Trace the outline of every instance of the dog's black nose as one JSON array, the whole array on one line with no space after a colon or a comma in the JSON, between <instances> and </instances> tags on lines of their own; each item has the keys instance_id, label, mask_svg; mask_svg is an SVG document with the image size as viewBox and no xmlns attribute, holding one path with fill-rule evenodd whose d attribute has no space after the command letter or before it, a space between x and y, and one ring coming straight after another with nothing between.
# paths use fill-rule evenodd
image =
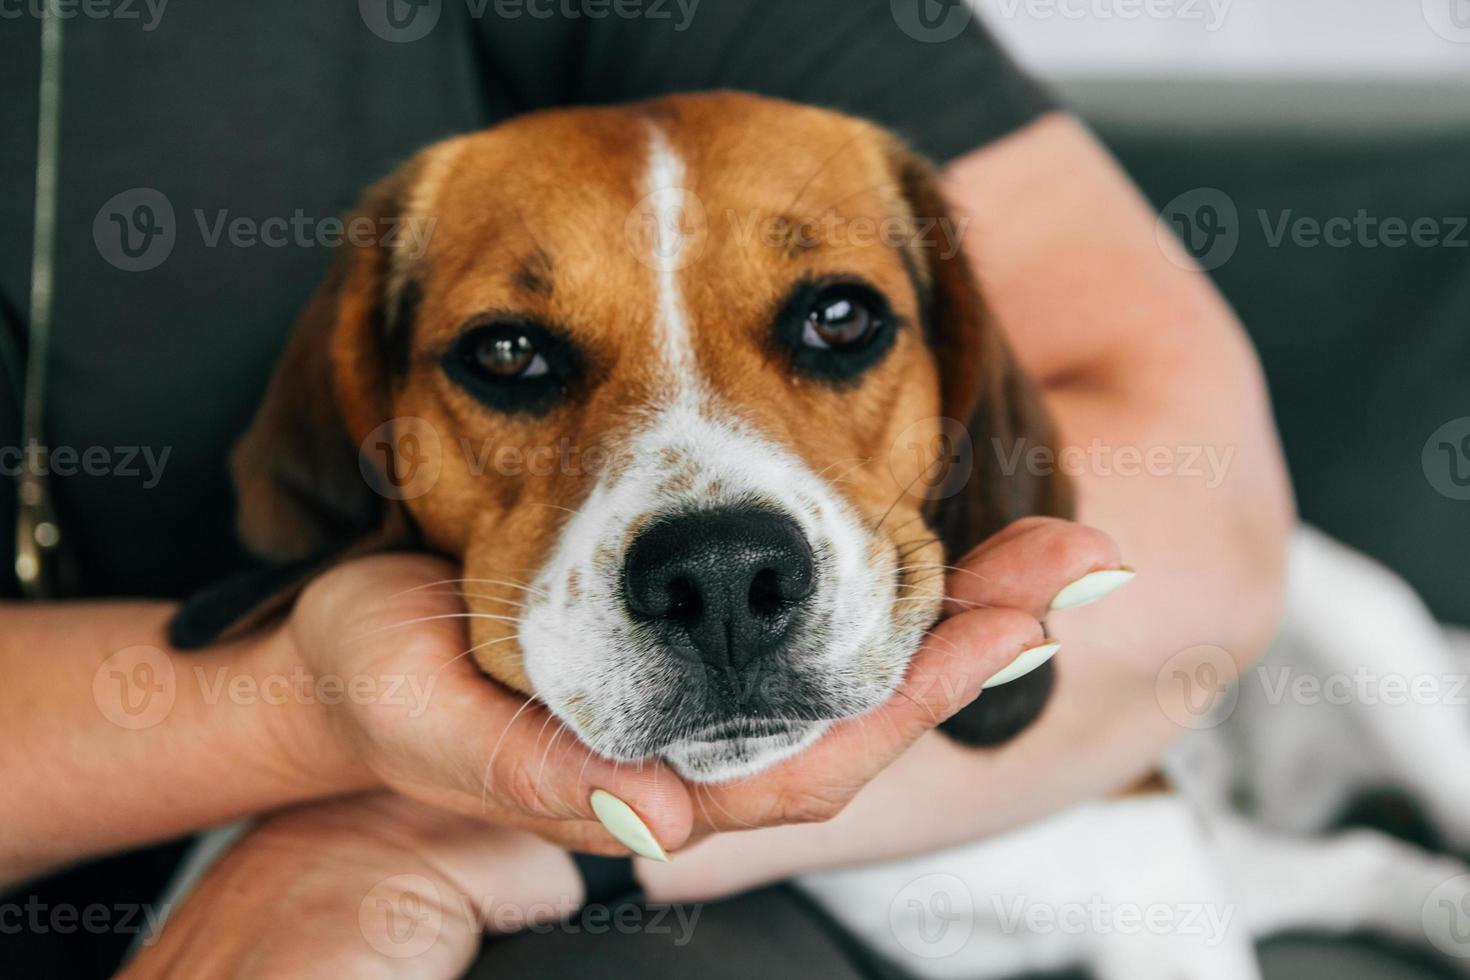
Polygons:
<instances>
[{"instance_id":1,"label":"dog's black nose","mask_svg":"<svg viewBox=\"0 0 1470 980\"><path fill-rule=\"evenodd\" d=\"M673 648L688 650L710 666L739 670L755 658L779 646L794 629L802 603L814 590L814 561L807 539L794 521L773 511L751 508L732 508L692 513L659 521L640 533L630 547L623 573L626 604L637 619L662 627Z\"/></svg>"}]
</instances>

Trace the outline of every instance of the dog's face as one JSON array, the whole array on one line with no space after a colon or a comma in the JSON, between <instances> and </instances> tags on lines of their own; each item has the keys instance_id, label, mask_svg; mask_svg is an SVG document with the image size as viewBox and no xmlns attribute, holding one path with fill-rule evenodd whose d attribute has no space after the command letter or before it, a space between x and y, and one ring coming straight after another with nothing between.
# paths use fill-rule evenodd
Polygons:
<instances>
[{"instance_id":1,"label":"dog's face","mask_svg":"<svg viewBox=\"0 0 1470 980\"><path fill-rule=\"evenodd\" d=\"M953 489L952 448L941 419L1015 400L1003 346L988 327L925 169L887 135L865 123L819 110L745 96L712 94L630 107L541 113L432 147L369 195L363 213L399 221L393 240L355 248L310 307L265 407L236 459L244 534L260 551L290 558L376 527L412 527L428 547L463 558L474 655L492 677L539 698L595 751L620 760L662 756L691 779L734 779L801 749L835 720L867 711L891 695L941 602L946 537L976 533L974 507L1000 510L961 487L950 517L932 511L936 488ZM409 487L422 466L437 476L400 504L361 497L362 476L321 468L346 448L351 464L384 465Z\"/></svg>"}]
</instances>

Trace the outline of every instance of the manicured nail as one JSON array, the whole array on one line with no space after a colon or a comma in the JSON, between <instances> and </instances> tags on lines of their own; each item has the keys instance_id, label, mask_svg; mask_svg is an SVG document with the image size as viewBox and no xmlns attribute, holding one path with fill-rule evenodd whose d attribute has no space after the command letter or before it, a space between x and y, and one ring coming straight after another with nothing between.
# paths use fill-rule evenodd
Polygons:
<instances>
[{"instance_id":1,"label":"manicured nail","mask_svg":"<svg viewBox=\"0 0 1470 980\"><path fill-rule=\"evenodd\" d=\"M1126 567L1115 569L1102 570L1090 573L1064 587L1053 600L1049 608L1053 611L1071 609L1087 605L1105 597L1132 580L1137 574L1134 569Z\"/></svg>"},{"instance_id":2,"label":"manicured nail","mask_svg":"<svg viewBox=\"0 0 1470 980\"><path fill-rule=\"evenodd\" d=\"M1041 666L1054 656L1061 647L1060 643L1052 642L1024 650L1007 666L993 676L982 685L982 689L989 689L1008 683L1026 675Z\"/></svg>"},{"instance_id":3,"label":"manicured nail","mask_svg":"<svg viewBox=\"0 0 1470 980\"><path fill-rule=\"evenodd\" d=\"M670 858L642 820L628 804L605 790L596 789L591 794L590 801L595 814L604 827L619 841L639 856L667 863Z\"/></svg>"}]
</instances>

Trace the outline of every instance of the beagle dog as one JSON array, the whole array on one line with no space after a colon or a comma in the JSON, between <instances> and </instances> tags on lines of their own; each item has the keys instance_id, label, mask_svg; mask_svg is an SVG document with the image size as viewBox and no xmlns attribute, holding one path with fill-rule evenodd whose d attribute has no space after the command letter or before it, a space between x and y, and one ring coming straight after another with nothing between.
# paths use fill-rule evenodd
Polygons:
<instances>
[{"instance_id":1,"label":"beagle dog","mask_svg":"<svg viewBox=\"0 0 1470 980\"><path fill-rule=\"evenodd\" d=\"M1020 516L1071 514L1070 489L1061 477L1001 471L1017 444L1047 445L1049 421L987 312L930 165L873 124L820 109L732 92L538 113L428 147L365 195L357 216L379 228L416 230L347 246L302 315L254 421L232 458L243 541L271 567L191 601L173 623L173 642L188 648L281 610L299 583L326 564L378 549L421 547L463 563L473 655L490 678L541 701L592 750L617 761L662 757L689 781L737 780L804 749L835 721L870 710L891 695L940 610L946 562ZM1418 894L1462 868L1384 841L1292 842L1230 817L1224 788L1204 811L1159 784L997 838L906 862L808 875L800 884L868 945L925 978L992 978L1086 963L1100 977L1255 977L1252 938L1281 928L1369 926L1403 937L1419 923ZM1054 676L1049 662L963 708L943 728L969 745L994 745L1013 737L1042 713ZM1219 766L1272 757L1295 772L1314 765L1300 738L1249 739L1259 723ZM1438 807L1463 816L1469 790Z\"/></svg>"},{"instance_id":2,"label":"beagle dog","mask_svg":"<svg viewBox=\"0 0 1470 980\"><path fill-rule=\"evenodd\" d=\"M1071 502L1062 478L1001 474L999 463L1016 443L1046 444L1048 421L983 304L930 166L873 124L820 109L732 92L534 114L429 147L365 195L358 213L378 227L416 230L347 248L301 317L256 418L232 458L242 538L255 554L296 572L363 551L416 545L459 559L475 594L467 599L473 655L491 678L540 700L593 750L616 761L662 757L690 781L735 780L802 750L836 720L863 713L889 698L940 609L946 561L1025 514L1067 515ZM950 731L976 745L1004 741L1040 713L1051 685L1051 666L988 694L951 722ZM174 640L189 646L213 635L255 595L230 589L193 606L175 625ZM507 456L554 448L560 462L506 466Z\"/></svg>"}]
</instances>

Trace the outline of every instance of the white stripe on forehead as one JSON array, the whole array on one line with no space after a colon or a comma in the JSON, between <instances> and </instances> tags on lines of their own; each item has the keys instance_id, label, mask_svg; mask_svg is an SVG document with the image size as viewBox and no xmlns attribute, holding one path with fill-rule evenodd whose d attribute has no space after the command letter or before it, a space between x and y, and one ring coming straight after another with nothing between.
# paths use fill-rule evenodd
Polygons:
<instances>
[{"instance_id":1,"label":"white stripe on forehead","mask_svg":"<svg viewBox=\"0 0 1470 980\"><path fill-rule=\"evenodd\" d=\"M682 400L693 394L698 385L691 327L679 284L679 271L684 267L690 242L684 230L691 194L684 186L685 166L661 129L650 124L650 152L646 179L646 197L655 225L648 264L655 270L657 296L655 329L664 365Z\"/></svg>"}]
</instances>

